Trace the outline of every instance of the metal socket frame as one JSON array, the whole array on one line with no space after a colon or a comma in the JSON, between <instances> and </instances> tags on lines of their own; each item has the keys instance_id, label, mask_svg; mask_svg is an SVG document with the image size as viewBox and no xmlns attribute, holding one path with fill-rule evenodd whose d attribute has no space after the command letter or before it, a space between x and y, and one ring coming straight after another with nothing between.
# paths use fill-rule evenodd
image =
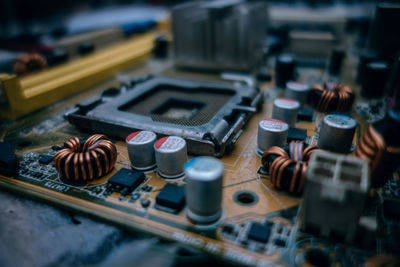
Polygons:
<instances>
[{"instance_id":1,"label":"metal socket frame","mask_svg":"<svg viewBox=\"0 0 400 267\"><path fill-rule=\"evenodd\" d=\"M111 100L106 100L99 98L77 104L76 108L65 114L69 122L84 130L106 134L113 137L124 138L134 131L141 130L154 131L159 138L171 135L180 136L186 140L189 153L197 155L208 155L220 157L230 150L243 131L243 127L254 113L258 112L263 101L262 93L256 87L238 86L224 82L211 82L163 77L155 77L138 85L124 93L117 96ZM121 109L131 103L140 102L143 98L154 90L161 87L173 87L185 92L195 93L204 90L221 94L227 93L231 96L206 123L199 125L187 125L155 120L150 116L125 111Z\"/></svg>"}]
</instances>

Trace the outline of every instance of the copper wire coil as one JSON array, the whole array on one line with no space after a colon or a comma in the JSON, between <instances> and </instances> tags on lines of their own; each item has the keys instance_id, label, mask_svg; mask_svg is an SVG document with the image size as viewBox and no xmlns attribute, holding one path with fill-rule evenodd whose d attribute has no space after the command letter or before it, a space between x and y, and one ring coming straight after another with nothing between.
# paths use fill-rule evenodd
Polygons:
<instances>
[{"instance_id":1,"label":"copper wire coil","mask_svg":"<svg viewBox=\"0 0 400 267\"><path fill-rule=\"evenodd\" d=\"M283 189L295 194L300 194L303 190L308 163L308 161L312 153L316 151L319 148L315 146L308 146L302 141L295 141L282 148L277 146L272 147L265 151L262 160L263 167L269 170L269 174L272 182L276 188Z\"/></svg>"},{"instance_id":2,"label":"copper wire coil","mask_svg":"<svg viewBox=\"0 0 400 267\"><path fill-rule=\"evenodd\" d=\"M354 93L351 88L345 85L337 84L331 87L331 88L325 84L324 85L316 84L311 88L310 97L310 101L313 106L317 110L321 112L342 111L346 111L350 110L354 100Z\"/></svg>"},{"instance_id":3,"label":"copper wire coil","mask_svg":"<svg viewBox=\"0 0 400 267\"><path fill-rule=\"evenodd\" d=\"M20 57L16 59L13 65L13 72L18 75L24 75L37 71L44 69L47 67L47 61L40 55L36 53L32 53L30 54L24 54L20 56Z\"/></svg>"},{"instance_id":4,"label":"copper wire coil","mask_svg":"<svg viewBox=\"0 0 400 267\"><path fill-rule=\"evenodd\" d=\"M54 163L56 168L61 175L71 180L92 180L100 177L111 171L115 164L117 157L117 151L115 145L104 135L95 134L89 137L86 141L82 142L79 138L73 137L64 143L65 148L57 152L54 157Z\"/></svg>"},{"instance_id":5,"label":"copper wire coil","mask_svg":"<svg viewBox=\"0 0 400 267\"><path fill-rule=\"evenodd\" d=\"M354 155L363 159L369 162L371 182L371 186L375 187L379 187L385 184L387 180L392 173L392 168L387 165L392 165L396 167L400 161L400 147L388 147L384 139L381 134L376 131L372 125L369 125L368 130L366 131L354 150Z\"/></svg>"}]
</instances>

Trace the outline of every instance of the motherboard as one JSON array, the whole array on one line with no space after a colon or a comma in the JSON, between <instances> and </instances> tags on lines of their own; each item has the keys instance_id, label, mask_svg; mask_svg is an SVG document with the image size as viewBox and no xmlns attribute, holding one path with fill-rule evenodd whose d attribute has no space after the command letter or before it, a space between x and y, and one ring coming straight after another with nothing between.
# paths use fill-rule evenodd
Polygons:
<instances>
[{"instance_id":1,"label":"motherboard","mask_svg":"<svg viewBox=\"0 0 400 267\"><path fill-rule=\"evenodd\" d=\"M193 71L176 67L172 58L150 58L44 108L16 120L2 121L0 134L3 142L13 145L17 167L10 171L1 171L0 187L61 208L84 214L125 229L181 243L230 263L249 266L398 266L400 227L399 217L400 185L398 164L399 152L398 142L390 143L399 128L399 111L387 111L387 101L382 97L371 100L364 96L370 92L355 81L356 57L348 54L340 72L319 63L291 65L292 56L286 55L273 55L263 63L271 75L267 78L255 73ZM87 166L79 165L84 159L60 154L73 146L86 146L94 134L102 135L88 146L93 149L106 140L116 148L104 154L89 154ZM137 137L152 134L155 139L149 148L131 143ZM380 158L385 164L370 166L368 160L383 148L388 153ZM195 209L207 211L215 207L218 211L211 219ZM197 60L187 60L179 55L180 64L194 66ZM368 70L378 73L383 67L376 64ZM351 49L355 37L349 34L347 47ZM157 155L153 162L145 157L149 151ZM145 169L139 166L143 161L151 161ZM379 147L381 138L386 142L384 148ZM175 142L169 147L165 146L173 137ZM176 9L173 15L178 17L180 10ZM223 172L218 174L218 166L222 166ZM175 25L177 31L184 26ZM204 160L204 166L200 166L200 159ZM204 69L204 57L201 64Z\"/></svg>"}]
</instances>

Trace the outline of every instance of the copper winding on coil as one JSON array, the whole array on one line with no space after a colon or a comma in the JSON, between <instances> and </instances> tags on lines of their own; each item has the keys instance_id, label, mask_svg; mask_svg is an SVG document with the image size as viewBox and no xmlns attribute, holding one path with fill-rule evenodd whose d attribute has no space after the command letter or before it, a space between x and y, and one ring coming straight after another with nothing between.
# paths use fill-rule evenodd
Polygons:
<instances>
[{"instance_id":1,"label":"copper winding on coil","mask_svg":"<svg viewBox=\"0 0 400 267\"><path fill-rule=\"evenodd\" d=\"M374 187L382 186L386 181L389 177L387 172L389 168L383 164L390 164L390 161L400 161L400 148L388 147L383 137L376 131L372 125L369 125L368 129L359 142L356 147L354 151L354 155L363 159L369 162L370 169L371 185Z\"/></svg>"},{"instance_id":2,"label":"copper winding on coil","mask_svg":"<svg viewBox=\"0 0 400 267\"><path fill-rule=\"evenodd\" d=\"M16 59L13 65L13 72L18 75L24 75L37 71L41 70L47 67L47 61L40 55L36 53L32 53L30 54L24 54L20 56L20 57Z\"/></svg>"},{"instance_id":3,"label":"copper winding on coil","mask_svg":"<svg viewBox=\"0 0 400 267\"><path fill-rule=\"evenodd\" d=\"M57 152L54 157L54 163L56 168L61 175L71 180L92 180L100 177L111 171L115 164L117 157L117 151L115 145L104 135L97 134L89 137L83 144L79 138L73 137L64 143L65 148Z\"/></svg>"},{"instance_id":4,"label":"copper winding on coil","mask_svg":"<svg viewBox=\"0 0 400 267\"><path fill-rule=\"evenodd\" d=\"M292 193L299 194L302 192L304 186L306 173L309 159L311 155L319 147L313 146L307 146L303 141L297 141L295 142L291 142L288 147L289 152L283 148L276 146L272 147L265 152L262 158L262 163L263 167L269 169L269 174L272 182L277 189L285 189Z\"/></svg>"},{"instance_id":5,"label":"copper winding on coil","mask_svg":"<svg viewBox=\"0 0 400 267\"><path fill-rule=\"evenodd\" d=\"M311 101L314 106L316 110L323 112L338 111L346 111L350 110L354 100L354 93L351 88L345 85L337 84L330 88L326 85L316 84L311 89L311 94L313 94L311 97Z\"/></svg>"}]
</instances>

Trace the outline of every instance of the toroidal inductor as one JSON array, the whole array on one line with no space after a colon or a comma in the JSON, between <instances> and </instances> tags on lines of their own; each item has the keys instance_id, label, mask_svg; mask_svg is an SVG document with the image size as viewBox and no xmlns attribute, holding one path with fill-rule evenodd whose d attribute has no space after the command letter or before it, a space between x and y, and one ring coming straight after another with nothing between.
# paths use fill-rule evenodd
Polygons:
<instances>
[{"instance_id":1,"label":"toroidal inductor","mask_svg":"<svg viewBox=\"0 0 400 267\"><path fill-rule=\"evenodd\" d=\"M303 190L308 163L308 161L312 153L319 149L317 146L308 146L302 141L294 141L287 145L282 147L274 146L265 151L262 160L263 169L269 170L269 174L272 183L276 188L285 190L295 194L300 194Z\"/></svg>"},{"instance_id":2,"label":"toroidal inductor","mask_svg":"<svg viewBox=\"0 0 400 267\"><path fill-rule=\"evenodd\" d=\"M28 54L24 54L20 56L20 57L16 59L13 65L13 70L15 74L20 75L24 75L37 71L41 70L47 67L47 61L40 55L36 53L32 53Z\"/></svg>"},{"instance_id":3,"label":"toroidal inductor","mask_svg":"<svg viewBox=\"0 0 400 267\"><path fill-rule=\"evenodd\" d=\"M378 187L383 186L392 175L395 170L400 164L400 139L398 136L400 128L400 112L390 111L385 118L370 125L369 125L367 130L361 138L354 151L354 155L368 161L369 161L371 182L370 183L372 187Z\"/></svg>"},{"instance_id":4,"label":"toroidal inductor","mask_svg":"<svg viewBox=\"0 0 400 267\"><path fill-rule=\"evenodd\" d=\"M314 85L311 89L309 95L309 103L317 110L321 112L344 111L350 110L354 100L355 95L352 89L346 85L325 83L324 85L318 84Z\"/></svg>"},{"instance_id":5,"label":"toroidal inductor","mask_svg":"<svg viewBox=\"0 0 400 267\"><path fill-rule=\"evenodd\" d=\"M77 137L73 137L64 143L65 148L57 152L54 157L54 164L60 175L68 179L77 181L88 180L92 180L100 177L108 173L114 167L117 157L117 151L115 146L105 135L95 134L85 140L81 140Z\"/></svg>"}]
</instances>

